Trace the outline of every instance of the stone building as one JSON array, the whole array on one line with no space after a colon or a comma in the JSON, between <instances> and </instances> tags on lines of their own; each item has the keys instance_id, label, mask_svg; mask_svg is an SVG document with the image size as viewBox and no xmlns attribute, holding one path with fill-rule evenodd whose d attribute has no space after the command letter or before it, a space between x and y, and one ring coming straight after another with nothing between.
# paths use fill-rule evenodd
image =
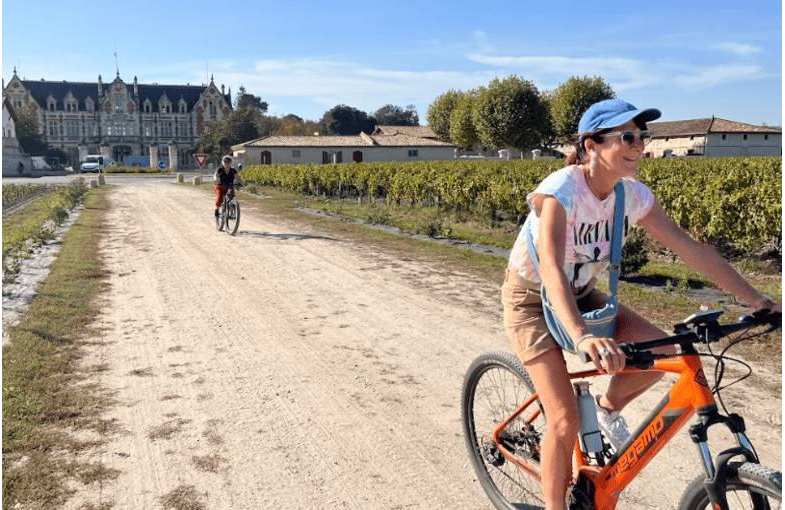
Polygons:
<instances>
[{"instance_id":1,"label":"stone building","mask_svg":"<svg viewBox=\"0 0 785 510\"><path fill-rule=\"evenodd\" d=\"M171 168L189 168L194 166L192 155L195 151L197 142L209 122L220 120L231 111L231 89L227 94L223 85L218 89L212 77L208 85L178 85L142 84L134 77L133 82L127 85L118 74L111 83L103 83L100 74L97 82L40 81L19 79L15 68L13 76L4 89L4 95L14 109L31 108L37 114L39 126L44 139L50 147L61 149L68 155L67 163L75 167L89 154L101 154L123 164L150 166L162 165Z\"/></svg>"},{"instance_id":2,"label":"stone building","mask_svg":"<svg viewBox=\"0 0 785 510\"><path fill-rule=\"evenodd\" d=\"M709 118L664 122L652 122L647 125L653 140L645 148L646 157L693 156L708 156L712 157L729 156L782 156L781 128L755 125L713 117Z\"/></svg>"},{"instance_id":3,"label":"stone building","mask_svg":"<svg viewBox=\"0 0 785 510\"><path fill-rule=\"evenodd\" d=\"M247 165L270 164L322 164L356 162L446 160L455 159L456 146L437 140L401 134L361 134L349 136L269 136L232 146L233 155Z\"/></svg>"}]
</instances>

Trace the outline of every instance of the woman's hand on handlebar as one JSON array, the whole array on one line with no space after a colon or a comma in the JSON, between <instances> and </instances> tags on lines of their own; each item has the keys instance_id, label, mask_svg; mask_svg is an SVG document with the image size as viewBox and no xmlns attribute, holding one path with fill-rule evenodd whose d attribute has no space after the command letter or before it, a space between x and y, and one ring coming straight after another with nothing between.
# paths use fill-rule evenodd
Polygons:
<instances>
[{"instance_id":1,"label":"woman's hand on handlebar","mask_svg":"<svg viewBox=\"0 0 785 510\"><path fill-rule=\"evenodd\" d=\"M586 354L592 361L597 369L602 372L609 374L614 374L620 371L625 367L626 357L614 339L603 337L589 337L579 342L578 351Z\"/></svg>"}]
</instances>

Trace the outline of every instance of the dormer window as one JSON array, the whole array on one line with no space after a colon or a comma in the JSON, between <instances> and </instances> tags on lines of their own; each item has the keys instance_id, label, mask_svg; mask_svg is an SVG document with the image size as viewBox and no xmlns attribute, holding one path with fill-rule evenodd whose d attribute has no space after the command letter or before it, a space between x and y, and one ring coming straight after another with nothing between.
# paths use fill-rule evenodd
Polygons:
<instances>
[{"instance_id":1,"label":"dormer window","mask_svg":"<svg viewBox=\"0 0 785 510\"><path fill-rule=\"evenodd\" d=\"M149 100L145 100L143 108L145 113L151 113L152 109L152 105L150 101Z\"/></svg>"},{"instance_id":2,"label":"dormer window","mask_svg":"<svg viewBox=\"0 0 785 510\"><path fill-rule=\"evenodd\" d=\"M76 101L70 101L66 103L66 111L69 112L74 112L78 111L78 107Z\"/></svg>"},{"instance_id":3,"label":"dormer window","mask_svg":"<svg viewBox=\"0 0 785 510\"><path fill-rule=\"evenodd\" d=\"M90 112L94 111L94 104L93 100L89 97L85 100L85 107L88 112Z\"/></svg>"},{"instance_id":4,"label":"dormer window","mask_svg":"<svg viewBox=\"0 0 785 510\"><path fill-rule=\"evenodd\" d=\"M55 111L56 107L56 102L53 98L49 98L47 102L47 109L50 111Z\"/></svg>"},{"instance_id":5,"label":"dormer window","mask_svg":"<svg viewBox=\"0 0 785 510\"><path fill-rule=\"evenodd\" d=\"M186 113L187 113L187 106L185 102L181 100L179 104L179 113L183 114Z\"/></svg>"}]
</instances>

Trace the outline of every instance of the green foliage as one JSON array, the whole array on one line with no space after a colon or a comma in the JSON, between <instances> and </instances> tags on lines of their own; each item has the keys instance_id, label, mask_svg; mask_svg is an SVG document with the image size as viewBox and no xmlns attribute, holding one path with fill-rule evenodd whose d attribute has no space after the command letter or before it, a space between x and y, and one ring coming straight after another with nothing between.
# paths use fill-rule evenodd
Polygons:
<instances>
[{"instance_id":1,"label":"green foliage","mask_svg":"<svg viewBox=\"0 0 785 510\"><path fill-rule=\"evenodd\" d=\"M250 109L263 114L267 112L268 107L268 103L261 100L261 98L252 94L248 94L243 86L241 86L235 100L235 110Z\"/></svg>"},{"instance_id":2,"label":"green foliage","mask_svg":"<svg viewBox=\"0 0 785 510\"><path fill-rule=\"evenodd\" d=\"M419 121L418 114L414 105L408 105L405 109L397 105L387 104L378 109L373 115L376 125L419 126Z\"/></svg>"},{"instance_id":3,"label":"green foliage","mask_svg":"<svg viewBox=\"0 0 785 510\"><path fill-rule=\"evenodd\" d=\"M30 103L14 110L16 117L15 124L15 132L18 140L22 148L26 153L37 156L44 155L48 147L39 131L40 127L38 121L37 111Z\"/></svg>"},{"instance_id":4,"label":"green foliage","mask_svg":"<svg viewBox=\"0 0 785 510\"><path fill-rule=\"evenodd\" d=\"M649 254L650 248L648 240L645 233L642 228L633 227L628 236L624 245L622 254L621 275L627 275L636 273L646 265L649 261Z\"/></svg>"},{"instance_id":5,"label":"green foliage","mask_svg":"<svg viewBox=\"0 0 785 510\"><path fill-rule=\"evenodd\" d=\"M450 137L453 143L464 149L469 149L479 142L473 119L473 110L475 103L475 94L467 93L460 98L454 108L450 117Z\"/></svg>"},{"instance_id":6,"label":"green foliage","mask_svg":"<svg viewBox=\"0 0 785 510\"><path fill-rule=\"evenodd\" d=\"M322 127L328 134L337 135L356 135L361 132L372 133L374 126L373 121L368 117L367 113L350 106L344 105L338 105L325 112L321 120Z\"/></svg>"},{"instance_id":7,"label":"green foliage","mask_svg":"<svg viewBox=\"0 0 785 510\"><path fill-rule=\"evenodd\" d=\"M112 165L105 168L103 172L107 174L134 173L141 173L158 174L163 172L156 168L154 168L139 166Z\"/></svg>"},{"instance_id":8,"label":"green foliage","mask_svg":"<svg viewBox=\"0 0 785 510\"><path fill-rule=\"evenodd\" d=\"M605 99L615 98L615 94L611 86L600 77L591 77L587 76L579 77L573 76L558 86L549 98L549 108L555 136L561 140L567 140L577 133L579 120L582 115L592 104Z\"/></svg>"},{"instance_id":9,"label":"green foliage","mask_svg":"<svg viewBox=\"0 0 785 510\"><path fill-rule=\"evenodd\" d=\"M386 203L408 206L435 206L444 211L468 211L514 218L528 213L525 197L544 177L563 166L563 162L555 160L535 160L492 161L459 160L451 161L396 162L326 165L268 165L249 167L243 171L245 182L277 187L302 194L383 199ZM755 254L767 248L779 247L781 238L781 158L749 158L645 159L641 161L640 180L648 185L669 215L695 238L733 252Z\"/></svg>"},{"instance_id":10,"label":"green foliage","mask_svg":"<svg viewBox=\"0 0 785 510\"><path fill-rule=\"evenodd\" d=\"M2 187L2 193L3 207L7 208L17 203L25 200L46 190L47 186L45 185L33 184L4 184Z\"/></svg>"},{"instance_id":11,"label":"green foliage","mask_svg":"<svg viewBox=\"0 0 785 510\"><path fill-rule=\"evenodd\" d=\"M533 83L515 76L510 76L503 79L495 79L479 91L473 113L474 125L478 136L483 145L499 149L510 147L522 150L529 150L542 146L550 132L549 118L545 103L541 98L538 90Z\"/></svg>"},{"instance_id":12,"label":"green foliage","mask_svg":"<svg viewBox=\"0 0 785 510\"><path fill-rule=\"evenodd\" d=\"M25 255L32 247L27 240L32 240L34 244L52 238L53 234L52 225L60 225L67 217L67 211L79 203L86 192L87 188L81 179L76 179L66 186L60 186L40 197L35 198L19 212L3 218L2 258L6 269L13 263L12 259Z\"/></svg>"},{"instance_id":13,"label":"green foliage","mask_svg":"<svg viewBox=\"0 0 785 510\"><path fill-rule=\"evenodd\" d=\"M448 91L438 96L428 108L427 116L428 124L436 135L442 140L447 142L451 142L450 133L450 121L452 112L458 101L465 93L453 89Z\"/></svg>"}]
</instances>

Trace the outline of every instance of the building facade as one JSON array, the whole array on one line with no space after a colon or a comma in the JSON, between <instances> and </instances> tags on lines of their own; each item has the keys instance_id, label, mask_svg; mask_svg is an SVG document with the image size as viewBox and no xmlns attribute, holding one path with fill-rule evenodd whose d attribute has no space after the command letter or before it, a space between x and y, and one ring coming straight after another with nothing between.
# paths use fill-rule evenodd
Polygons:
<instances>
[{"instance_id":1,"label":"building facade","mask_svg":"<svg viewBox=\"0 0 785 510\"><path fill-rule=\"evenodd\" d=\"M647 125L652 138L645 148L645 156L650 157L693 156L723 157L728 156L782 156L781 128L755 125L713 117L711 118L664 122L652 122Z\"/></svg>"},{"instance_id":2,"label":"building facade","mask_svg":"<svg viewBox=\"0 0 785 510\"><path fill-rule=\"evenodd\" d=\"M133 82L127 85L118 74L113 82L104 84L99 74L97 82L38 81L19 79L15 68L13 76L4 89L4 95L14 109L30 108L35 112L43 139L51 147L63 150L67 156L67 163L75 167L89 154L101 154L122 164L176 168L189 168L194 166L192 155L208 123L220 120L231 111L231 89L227 94L223 85L219 89L211 78L209 85L178 85L142 84L134 77Z\"/></svg>"},{"instance_id":3,"label":"building facade","mask_svg":"<svg viewBox=\"0 0 785 510\"><path fill-rule=\"evenodd\" d=\"M400 134L385 135L360 133L352 136L269 136L232 146L233 155L247 165L270 164L323 164L359 162L439 160L448 160L456 158L456 146L437 140Z\"/></svg>"}]
</instances>

